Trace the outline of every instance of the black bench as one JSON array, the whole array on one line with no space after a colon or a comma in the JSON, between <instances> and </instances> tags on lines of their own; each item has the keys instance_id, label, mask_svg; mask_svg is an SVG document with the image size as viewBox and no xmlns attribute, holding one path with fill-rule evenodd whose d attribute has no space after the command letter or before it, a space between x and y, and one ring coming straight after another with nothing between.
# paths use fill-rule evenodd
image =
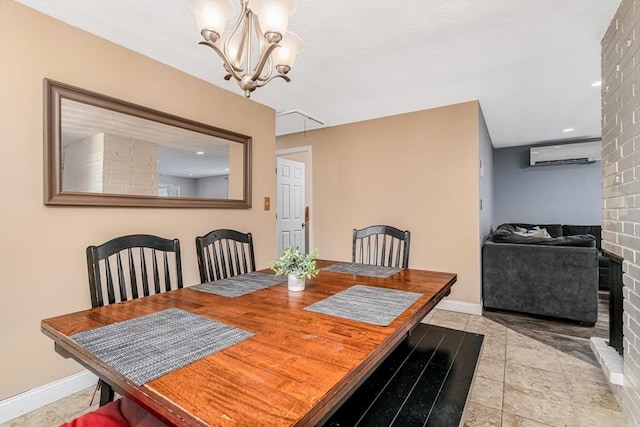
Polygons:
<instances>
[{"instance_id":1,"label":"black bench","mask_svg":"<svg viewBox=\"0 0 640 427\"><path fill-rule=\"evenodd\" d=\"M361 425L390 426L458 426L461 421L480 355L483 339L483 335L460 331L427 324L420 324L412 332L380 365L370 376L335 412L323 425L337 427Z\"/></svg>"}]
</instances>

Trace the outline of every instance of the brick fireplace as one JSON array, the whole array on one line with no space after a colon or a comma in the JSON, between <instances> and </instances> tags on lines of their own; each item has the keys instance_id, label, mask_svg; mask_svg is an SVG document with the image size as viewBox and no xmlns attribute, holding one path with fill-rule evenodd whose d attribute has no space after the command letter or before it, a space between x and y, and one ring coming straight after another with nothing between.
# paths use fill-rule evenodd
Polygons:
<instances>
[{"instance_id":1,"label":"brick fireplace","mask_svg":"<svg viewBox=\"0 0 640 427\"><path fill-rule=\"evenodd\" d=\"M594 348L602 362L604 353L609 352L609 365L603 363L604 373L618 367L620 373L614 379L609 375L611 387L632 427L640 427L640 346L640 0L622 0L618 9L602 41L602 176L603 218L602 249L624 260L621 265L622 287L622 358L612 347Z\"/></svg>"}]
</instances>

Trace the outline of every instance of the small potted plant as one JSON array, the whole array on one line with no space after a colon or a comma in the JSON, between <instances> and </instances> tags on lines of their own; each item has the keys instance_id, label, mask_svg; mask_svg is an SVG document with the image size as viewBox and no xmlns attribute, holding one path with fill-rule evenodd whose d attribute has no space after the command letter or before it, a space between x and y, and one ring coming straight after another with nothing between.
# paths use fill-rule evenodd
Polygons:
<instances>
[{"instance_id":1,"label":"small potted plant","mask_svg":"<svg viewBox=\"0 0 640 427\"><path fill-rule=\"evenodd\" d=\"M315 277L319 271L316 266L316 259L318 255L316 250L309 254L302 254L297 247L284 246L283 255L270 263L270 268L274 271L276 275L288 274L288 289L291 291L301 291L305 289L305 280Z\"/></svg>"}]
</instances>

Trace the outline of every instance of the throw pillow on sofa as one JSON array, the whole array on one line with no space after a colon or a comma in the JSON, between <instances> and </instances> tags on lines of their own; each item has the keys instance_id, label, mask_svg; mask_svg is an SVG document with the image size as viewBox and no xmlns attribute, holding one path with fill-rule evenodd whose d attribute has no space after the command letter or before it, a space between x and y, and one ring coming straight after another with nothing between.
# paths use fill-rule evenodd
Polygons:
<instances>
[{"instance_id":1,"label":"throw pillow on sofa","mask_svg":"<svg viewBox=\"0 0 640 427\"><path fill-rule=\"evenodd\" d=\"M502 224L491 237L491 240L496 243L529 244L553 246L593 247L595 247L595 237L591 235L580 235L557 237L553 238L535 237L524 236L517 234L515 226L510 224Z\"/></svg>"},{"instance_id":2,"label":"throw pillow on sofa","mask_svg":"<svg viewBox=\"0 0 640 427\"><path fill-rule=\"evenodd\" d=\"M512 224L508 224L515 226L527 229L532 229L537 226L540 228L545 228L551 237L560 237L564 235L563 228L561 224L535 224L517 223Z\"/></svg>"},{"instance_id":3,"label":"throw pillow on sofa","mask_svg":"<svg viewBox=\"0 0 640 427\"><path fill-rule=\"evenodd\" d=\"M519 227L516 227L516 229L515 233L522 236L528 237L532 237L551 238L551 237L547 231L546 228L541 228L537 226L532 229L527 230Z\"/></svg>"}]
</instances>

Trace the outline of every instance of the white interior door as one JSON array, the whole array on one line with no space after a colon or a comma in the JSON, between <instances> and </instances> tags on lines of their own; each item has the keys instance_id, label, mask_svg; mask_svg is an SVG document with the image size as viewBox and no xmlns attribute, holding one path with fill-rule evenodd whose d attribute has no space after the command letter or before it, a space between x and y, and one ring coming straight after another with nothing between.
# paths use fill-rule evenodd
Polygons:
<instances>
[{"instance_id":1,"label":"white interior door","mask_svg":"<svg viewBox=\"0 0 640 427\"><path fill-rule=\"evenodd\" d=\"M284 246L298 247L303 253L305 250L304 214L305 206L305 167L304 163L298 162L277 157L277 247L278 257L282 254Z\"/></svg>"}]
</instances>

